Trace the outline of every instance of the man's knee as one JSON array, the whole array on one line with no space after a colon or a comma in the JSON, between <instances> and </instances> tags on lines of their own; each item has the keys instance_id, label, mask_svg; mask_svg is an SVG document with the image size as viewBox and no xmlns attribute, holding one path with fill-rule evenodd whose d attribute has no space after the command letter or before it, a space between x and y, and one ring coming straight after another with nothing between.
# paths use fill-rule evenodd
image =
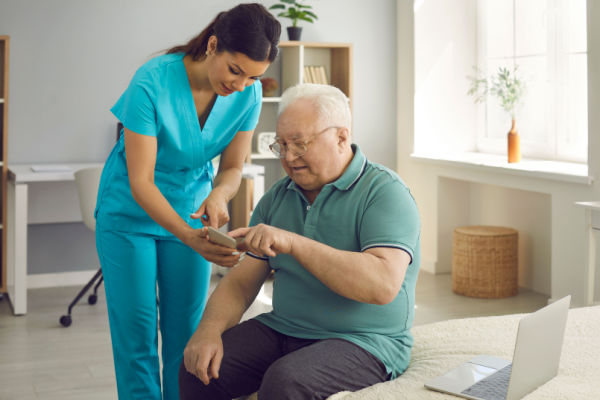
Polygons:
<instances>
[{"instance_id":1,"label":"man's knee","mask_svg":"<svg viewBox=\"0 0 600 400\"><path fill-rule=\"evenodd\" d=\"M260 388L258 392L258 398L261 400L281 400L306 399L319 398L314 396L315 392L314 388L311 388L309 380L298 371L297 365L295 366L282 360L278 360L268 368L262 380Z\"/></svg>"},{"instance_id":2,"label":"man's knee","mask_svg":"<svg viewBox=\"0 0 600 400\"><path fill-rule=\"evenodd\" d=\"M182 362L179 369L179 378L178 376L179 385L180 399L183 400L194 399L195 397L194 393L196 392L196 388L198 379L193 375L188 372Z\"/></svg>"},{"instance_id":3,"label":"man's knee","mask_svg":"<svg viewBox=\"0 0 600 400\"><path fill-rule=\"evenodd\" d=\"M179 392L180 400L208 399L213 400L229 399L232 398L228 396L216 385L214 380L211 380L210 384L206 385L195 376L187 371L182 361L179 370Z\"/></svg>"}]
</instances>

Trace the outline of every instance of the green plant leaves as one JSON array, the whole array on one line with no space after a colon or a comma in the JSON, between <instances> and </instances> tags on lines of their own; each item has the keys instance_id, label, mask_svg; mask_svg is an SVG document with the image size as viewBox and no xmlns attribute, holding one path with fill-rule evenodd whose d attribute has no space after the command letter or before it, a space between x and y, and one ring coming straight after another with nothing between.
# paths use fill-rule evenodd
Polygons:
<instances>
[{"instance_id":1,"label":"green plant leaves","mask_svg":"<svg viewBox=\"0 0 600 400\"><path fill-rule=\"evenodd\" d=\"M475 76L466 76L471 83L471 87L466 94L473 96L476 103L480 103L486 101L488 93L497 98L502 108L514 118L516 109L522 100L526 89L525 84L517 75L518 65L511 72L508 68L500 67L497 72L488 78L480 76L478 69L474 66Z\"/></svg>"},{"instance_id":2,"label":"green plant leaves","mask_svg":"<svg viewBox=\"0 0 600 400\"><path fill-rule=\"evenodd\" d=\"M279 0L279 3L273 5L269 7L269 10L285 10L276 15L279 17L288 18L292 20L292 25L296 28L298 20L306 21L312 23L319 17L313 12L308 10L313 8L311 5L303 4L296 0Z\"/></svg>"}]
</instances>

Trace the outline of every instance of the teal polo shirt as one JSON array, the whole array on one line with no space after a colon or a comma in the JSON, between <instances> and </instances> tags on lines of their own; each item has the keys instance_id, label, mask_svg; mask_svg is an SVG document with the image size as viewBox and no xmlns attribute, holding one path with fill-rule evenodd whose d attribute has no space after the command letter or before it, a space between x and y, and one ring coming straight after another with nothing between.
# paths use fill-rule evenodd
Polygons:
<instances>
[{"instance_id":1,"label":"teal polo shirt","mask_svg":"<svg viewBox=\"0 0 600 400\"><path fill-rule=\"evenodd\" d=\"M160 55L150 60L138 69L126 90L111 109L116 118L128 129L139 134L157 137L157 150L154 177L155 184L181 218L193 227L202 227L201 221L191 219L190 214L196 211L212 189L213 170L211 160L223 151L239 131L250 131L255 128L261 110L262 94L260 81L228 96L218 96L202 129L200 126L186 70L183 61L184 53ZM153 221L132 197L127 168L123 134L121 135L104 165L97 201L96 216L98 228L169 236L169 232Z\"/></svg>"},{"instance_id":2,"label":"teal polo shirt","mask_svg":"<svg viewBox=\"0 0 600 400\"><path fill-rule=\"evenodd\" d=\"M396 173L382 166L368 161L356 145L352 145L354 157L340 178L324 186L313 203L309 203L297 185L288 177L277 182L262 198L253 213L250 225L263 223L302 235L340 250L359 252L375 247L389 247L401 249L412 257L400 292L391 303L384 305L365 304L336 294L317 279L292 257L286 254L265 258L275 273L273 288L273 311L257 316L257 320L284 334L295 337L315 339L338 338L353 342L380 359L393 379L408 367L413 340L410 331L414 316L415 288L420 262L420 222L417 207L409 190Z\"/></svg>"}]
</instances>

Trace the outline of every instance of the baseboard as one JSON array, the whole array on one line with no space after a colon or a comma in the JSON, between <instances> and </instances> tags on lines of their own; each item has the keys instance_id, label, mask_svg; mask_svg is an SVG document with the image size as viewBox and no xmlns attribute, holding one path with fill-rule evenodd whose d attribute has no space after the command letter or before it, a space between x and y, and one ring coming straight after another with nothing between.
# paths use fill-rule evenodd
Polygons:
<instances>
[{"instance_id":1,"label":"baseboard","mask_svg":"<svg viewBox=\"0 0 600 400\"><path fill-rule=\"evenodd\" d=\"M420 268L421 270L432 274L436 274L436 270L437 262L433 260L421 259Z\"/></svg>"},{"instance_id":2,"label":"baseboard","mask_svg":"<svg viewBox=\"0 0 600 400\"><path fill-rule=\"evenodd\" d=\"M29 274L27 277L27 288L29 289L53 287L84 285L93 277L97 270L87 270L83 271L64 272L43 274Z\"/></svg>"}]
</instances>

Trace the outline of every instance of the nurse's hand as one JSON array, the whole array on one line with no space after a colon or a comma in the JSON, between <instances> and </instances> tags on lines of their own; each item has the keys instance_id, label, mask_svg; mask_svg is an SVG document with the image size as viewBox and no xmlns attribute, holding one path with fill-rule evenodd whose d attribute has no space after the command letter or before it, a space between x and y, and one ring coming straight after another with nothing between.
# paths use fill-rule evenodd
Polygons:
<instances>
[{"instance_id":1,"label":"nurse's hand","mask_svg":"<svg viewBox=\"0 0 600 400\"><path fill-rule=\"evenodd\" d=\"M238 250L216 244L208 240L208 229L205 227L200 229L191 229L184 239L184 243L189 246L203 256L207 261L226 267L233 267L238 264L243 253Z\"/></svg>"},{"instance_id":2,"label":"nurse's hand","mask_svg":"<svg viewBox=\"0 0 600 400\"><path fill-rule=\"evenodd\" d=\"M214 189L204 201L199 208L191 217L195 219L201 218L202 223L206 226L211 226L215 228L218 228L226 224L229 220L229 216L227 204L228 202L226 197L222 195L217 189Z\"/></svg>"}]
</instances>

